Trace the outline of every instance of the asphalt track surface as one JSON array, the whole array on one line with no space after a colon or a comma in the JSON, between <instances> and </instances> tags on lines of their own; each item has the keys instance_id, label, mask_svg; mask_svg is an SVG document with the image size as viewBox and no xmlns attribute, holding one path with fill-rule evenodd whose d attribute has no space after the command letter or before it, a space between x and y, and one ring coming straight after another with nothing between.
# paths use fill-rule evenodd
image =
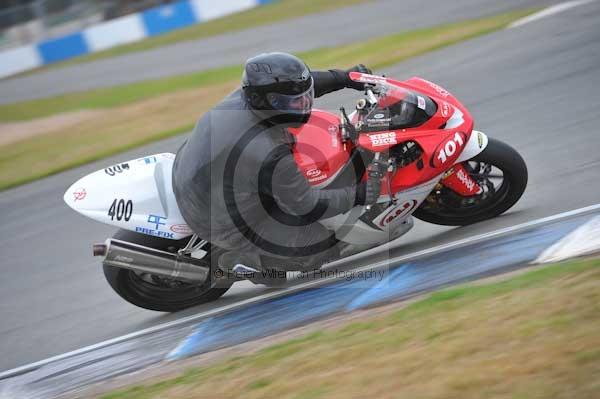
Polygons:
<instances>
[{"instance_id":1,"label":"asphalt track surface","mask_svg":"<svg viewBox=\"0 0 600 399\"><path fill-rule=\"evenodd\" d=\"M451 91L470 109L476 120L476 128L511 144L521 152L530 169L530 182L524 197L511 211L499 218L463 228L449 228L420 223L407 236L396 241L390 251L369 258L371 262L565 211L597 203L600 196L598 184L600 136L600 96L597 90L600 85L600 2L594 2L518 28L498 32L425 55L380 72L402 79L418 75L438 83ZM114 228L96 223L72 212L62 201L63 191L75 180L86 174L109 165L145 154L175 150L185 137L180 137L158 143L5 192L0 195L2 266L3 277L0 281L0 370L4 370L211 308L231 303L266 292L266 288L238 282L221 300L174 314L163 314L142 310L126 303L113 293L104 280L99 261L91 257L91 243L101 241L114 232ZM348 103L354 92L330 95L321 106L336 109L340 102Z\"/></svg>"},{"instance_id":2,"label":"asphalt track surface","mask_svg":"<svg viewBox=\"0 0 600 399\"><path fill-rule=\"evenodd\" d=\"M326 46L332 46L364 40L371 37L426 27L504 12L512 9L552 4L559 0L437 0L424 3L419 0L388 0L357 5L322 14L312 15L201 40L188 41L157 49L135 53L89 63L54 69L27 76L13 78L0 81L0 104L55 95L73 91L78 91L192 72L227 65L236 65L252 55L267 51L284 51L299 52Z\"/></svg>"}]
</instances>

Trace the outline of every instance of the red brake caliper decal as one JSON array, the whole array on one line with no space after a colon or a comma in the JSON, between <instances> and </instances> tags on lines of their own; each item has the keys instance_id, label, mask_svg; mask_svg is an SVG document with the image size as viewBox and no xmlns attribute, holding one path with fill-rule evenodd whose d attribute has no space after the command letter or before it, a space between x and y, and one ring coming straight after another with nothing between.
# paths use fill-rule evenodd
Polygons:
<instances>
[{"instance_id":1,"label":"red brake caliper decal","mask_svg":"<svg viewBox=\"0 0 600 399\"><path fill-rule=\"evenodd\" d=\"M470 176L468 172L462 164L457 164L453 166L451 171L442 179L441 183L455 192L463 196L471 196L479 194L482 190L475 180Z\"/></svg>"}]
</instances>

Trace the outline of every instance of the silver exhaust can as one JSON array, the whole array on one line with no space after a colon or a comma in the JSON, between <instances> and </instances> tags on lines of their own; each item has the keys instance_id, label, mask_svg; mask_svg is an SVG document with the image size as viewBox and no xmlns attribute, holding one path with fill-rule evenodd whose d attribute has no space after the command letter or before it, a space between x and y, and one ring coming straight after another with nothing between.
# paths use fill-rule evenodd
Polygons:
<instances>
[{"instance_id":1,"label":"silver exhaust can","mask_svg":"<svg viewBox=\"0 0 600 399\"><path fill-rule=\"evenodd\" d=\"M192 258L193 257L158 250L148 247L124 241L113 239L108 239L105 243L93 245L93 252L94 256L104 256L103 264L109 266L127 269L193 283L204 283L210 276L210 264L204 260Z\"/></svg>"}]
</instances>

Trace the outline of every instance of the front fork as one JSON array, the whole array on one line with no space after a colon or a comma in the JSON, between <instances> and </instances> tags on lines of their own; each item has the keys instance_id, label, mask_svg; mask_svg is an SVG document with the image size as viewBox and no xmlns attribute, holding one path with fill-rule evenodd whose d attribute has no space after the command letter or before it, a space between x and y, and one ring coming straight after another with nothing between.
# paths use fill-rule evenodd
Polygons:
<instances>
[{"instance_id":1,"label":"front fork","mask_svg":"<svg viewBox=\"0 0 600 399\"><path fill-rule=\"evenodd\" d=\"M444 176L441 181L441 184L462 196L472 196L481 194L483 190L479 185L470 175L462 163L454 165Z\"/></svg>"},{"instance_id":2,"label":"front fork","mask_svg":"<svg viewBox=\"0 0 600 399\"><path fill-rule=\"evenodd\" d=\"M479 185L470 175L463 163L484 151L488 143L488 139L486 135L479 131L473 130L461 154L457 160L457 163L445 173L440 183L462 196L473 196L481 193L482 189Z\"/></svg>"}]
</instances>

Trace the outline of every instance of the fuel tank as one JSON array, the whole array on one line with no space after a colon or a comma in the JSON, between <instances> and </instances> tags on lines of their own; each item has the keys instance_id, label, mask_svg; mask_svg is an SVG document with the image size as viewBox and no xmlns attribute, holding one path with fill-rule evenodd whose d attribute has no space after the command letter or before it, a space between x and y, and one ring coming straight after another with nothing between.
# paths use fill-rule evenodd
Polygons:
<instances>
[{"instance_id":1,"label":"fuel tank","mask_svg":"<svg viewBox=\"0 0 600 399\"><path fill-rule=\"evenodd\" d=\"M320 188L327 187L338 178L349 162L350 158L351 147L342 143L339 131L339 120L337 116L325 111L314 109L308 122L299 128L289 129L290 133L295 137L294 158L300 169L310 184ZM353 183L348 180L348 185ZM350 175L349 180L354 177Z\"/></svg>"}]
</instances>

